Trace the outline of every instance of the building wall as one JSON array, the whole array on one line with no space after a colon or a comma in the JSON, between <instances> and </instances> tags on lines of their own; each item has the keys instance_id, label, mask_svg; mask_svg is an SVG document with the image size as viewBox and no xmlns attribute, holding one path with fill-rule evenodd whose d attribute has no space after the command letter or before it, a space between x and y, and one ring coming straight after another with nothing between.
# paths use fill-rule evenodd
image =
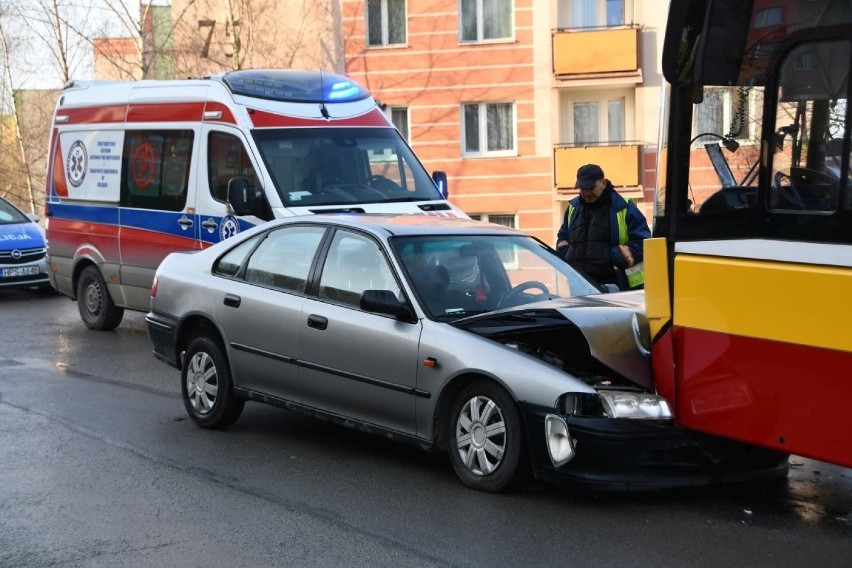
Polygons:
<instances>
[{"instance_id":1,"label":"building wall","mask_svg":"<svg viewBox=\"0 0 852 568\"><path fill-rule=\"evenodd\" d=\"M339 2L335 0L289 0L285 2L273 0L172 0L172 13L175 29L173 41L176 77L201 76L225 70L258 68L315 69L343 72L343 64Z\"/></svg>"},{"instance_id":2,"label":"building wall","mask_svg":"<svg viewBox=\"0 0 852 568\"><path fill-rule=\"evenodd\" d=\"M659 63L666 13L655 0L624 0L624 25L619 27L618 42L624 43L625 34L635 29L638 70L606 70L610 62L626 60L622 52L602 60L604 72L589 73L588 50L576 48L572 53L557 53L555 35L572 25L572 0L516 0L512 3L514 32L511 38L470 44L460 40L460 0L406 1L406 42L384 46L367 46L367 3L363 0L341 0L345 73L366 86L387 108L408 107L410 144L429 170L445 170L448 174L451 201L471 215L515 215L517 227L552 245L568 200L576 195L572 179L565 187L562 145L572 146L569 164L591 162L601 158L599 145L574 147L573 102L616 98L624 100L624 140L632 144L626 155L633 156L625 176L613 171L612 179L628 178L634 181L619 190L637 200L650 220L658 133L661 72ZM513 102L515 110L515 151L509 156L464 156L462 105L473 102ZM579 71L557 76L556 60L566 59ZM579 35L568 38L574 45L594 47ZM562 170L562 187L557 187L557 171ZM600 0L601 15L605 16L606 0Z\"/></svg>"},{"instance_id":3,"label":"building wall","mask_svg":"<svg viewBox=\"0 0 852 568\"><path fill-rule=\"evenodd\" d=\"M540 9L548 3L535 0L517 0L514 6L512 38L474 44L460 43L458 4L455 0L407 3L407 42L402 46L366 47L364 0L342 0L346 73L363 84L386 106L409 108L410 144L428 170L445 170L448 175L451 200L469 214L515 214L520 228L549 241L552 229L551 212L553 206L549 111L540 87L541 53L536 51L535 4ZM489 157L464 157L462 145L462 103L513 102L515 111L515 150L511 156Z\"/></svg>"}]
</instances>

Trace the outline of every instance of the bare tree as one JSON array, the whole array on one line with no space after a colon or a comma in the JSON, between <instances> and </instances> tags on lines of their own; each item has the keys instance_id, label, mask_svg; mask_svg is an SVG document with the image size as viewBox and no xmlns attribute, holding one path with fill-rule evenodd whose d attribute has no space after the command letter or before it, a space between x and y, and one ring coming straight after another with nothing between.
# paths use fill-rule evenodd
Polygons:
<instances>
[{"instance_id":1,"label":"bare tree","mask_svg":"<svg viewBox=\"0 0 852 568\"><path fill-rule=\"evenodd\" d=\"M4 189L5 195L10 196L19 204L25 204L25 208L32 213L36 213L36 196L34 191L32 175L21 135L19 114L20 106L14 102L15 80L13 75L12 56L14 42L8 31L13 15L5 9L0 15L0 63L1 82L3 86L2 100L11 107L4 130L10 134L3 142L4 150L9 148L11 160L9 165L12 170L9 174L5 176L7 185Z\"/></svg>"}]
</instances>

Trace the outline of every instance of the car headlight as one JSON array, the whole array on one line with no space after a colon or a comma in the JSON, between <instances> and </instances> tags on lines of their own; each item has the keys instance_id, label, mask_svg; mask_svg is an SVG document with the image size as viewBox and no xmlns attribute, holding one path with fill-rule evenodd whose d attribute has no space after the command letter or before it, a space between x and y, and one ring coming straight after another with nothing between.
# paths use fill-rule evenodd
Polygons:
<instances>
[{"instance_id":1,"label":"car headlight","mask_svg":"<svg viewBox=\"0 0 852 568\"><path fill-rule=\"evenodd\" d=\"M545 428L546 444L551 461L555 467L559 467L570 461L575 456L575 442L571 437L566 423L562 417L552 414L548 414L545 418Z\"/></svg>"},{"instance_id":2,"label":"car headlight","mask_svg":"<svg viewBox=\"0 0 852 568\"><path fill-rule=\"evenodd\" d=\"M671 408L666 400L659 396L651 394L617 391L597 391L605 412L611 418L643 419L658 420L670 420L672 416Z\"/></svg>"}]
</instances>

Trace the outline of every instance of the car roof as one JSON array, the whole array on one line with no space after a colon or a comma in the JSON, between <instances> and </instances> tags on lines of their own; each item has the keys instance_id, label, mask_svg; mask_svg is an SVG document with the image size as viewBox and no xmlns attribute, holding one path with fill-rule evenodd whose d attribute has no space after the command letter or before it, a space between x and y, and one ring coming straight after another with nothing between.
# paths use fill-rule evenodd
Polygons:
<instances>
[{"instance_id":1,"label":"car roof","mask_svg":"<svg viewBox=\"0 0 852 568\"><path fill-rule=\"evenodd\" d=\"M422 236L456 234L461 235L481 235L500 236L513 235L526 236L523 232L498 224L455 217L426 214L350 214L320 214L282 220L282 224L289 222L328 224L351 227L389 236Z\"/></svg>"}]
</instances>

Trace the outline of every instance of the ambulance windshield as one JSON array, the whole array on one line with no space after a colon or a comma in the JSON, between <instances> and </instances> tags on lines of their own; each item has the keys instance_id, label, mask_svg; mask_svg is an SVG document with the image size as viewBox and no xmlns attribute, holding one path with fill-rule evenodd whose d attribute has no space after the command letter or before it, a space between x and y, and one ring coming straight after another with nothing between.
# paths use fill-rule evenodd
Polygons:
<instances>
[{"instance_id":1,"label":"ambulance windshield","mask_svg":"<svg viewBox=\"0 0 852 568\"><path fill-rule=\"evenodd\" d=\"M288 128L254 130L253 136L283 203L289 207L328 205L375 204L390 202L439 200L443 198L431 178L396 130L392 128L346 127L300 129Z\"/></svg>"}]
</instances>

